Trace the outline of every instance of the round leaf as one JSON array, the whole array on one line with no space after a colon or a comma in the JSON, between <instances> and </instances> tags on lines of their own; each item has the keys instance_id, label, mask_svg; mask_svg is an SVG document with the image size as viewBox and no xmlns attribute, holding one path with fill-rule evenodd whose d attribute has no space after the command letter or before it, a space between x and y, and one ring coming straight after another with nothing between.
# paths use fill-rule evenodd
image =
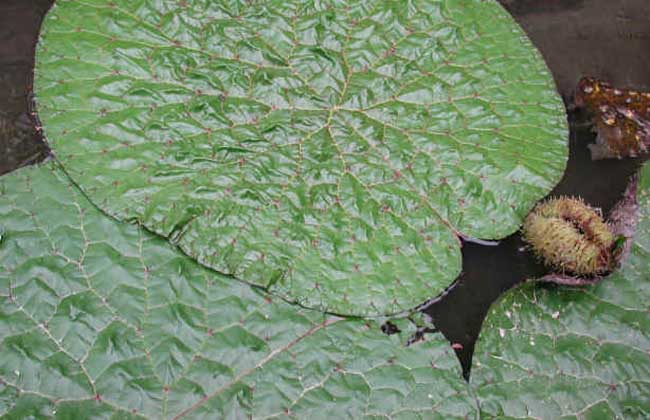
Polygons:
<instances>
[{"instance_id":1,"label":"round leaf","mask_svg":"<svg viewBox=\"0 0 650 420\"><path fill-rule=\"evenodd\" d=\"M53 150L72 178L99 207L117 218L139 223L171 240L204 265L262 287L306 306L352 315L386 314L410 308L444 289L461 270L460 235L488 239L502 238L516 230L531 206L551 189L563 173L567 153L565 112L541 57L508 14L493 0L387 2L378 0L352 3L288 1L245 2L116 0L60 1L46 18L37 56L35 91L41 120Z\"/></svg>"},{"instance_id":2,"label":"round leaf","mask_svg":"<svg viewBox=\"0 0 650 420\"><path fill-rule=\"evenodd\" d=\"M476 416L476 407L452 350L441 336L430 336L426 341L403 346L414 327L405 320L399 324L403 332L389 336L382 333L376 320L346 319L296 307L242 283L214 273L179 252L161 238L142 229L109 219L91 204L55 165L23 168L0 179L0 217L8 233L0 255L0 417L10 419L36 418L41 419L101 418L124 419L212 419L325 418L417 418L423 415L459 419Z\"/></svg>"}]
</instances>

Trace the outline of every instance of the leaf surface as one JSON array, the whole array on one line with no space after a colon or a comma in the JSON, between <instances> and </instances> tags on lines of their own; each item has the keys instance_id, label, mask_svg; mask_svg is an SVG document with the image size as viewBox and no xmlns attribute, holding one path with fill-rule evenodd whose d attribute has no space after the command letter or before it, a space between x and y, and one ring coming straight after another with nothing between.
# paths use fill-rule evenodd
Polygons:
<instances>
[{"instance_id":1,"label":"leaf surface","mask_svg":"<svg viewBox=\"0 0 650 420\"><path fill-rule=\"evenodd\" d=\"M620 269L594 286L577 289L562 287L542 287L529 283L509 292L494 306L485 322L477 346L472 378L483 416L506 418L648 418L650 414L650 303L650 165L645 165L641 172L638 187L639 222L630 253Z\"/></svg>"},{"instance_id":2,"label":"leaf surface","mask_svg":"<svg viewBox=\"0 0 650 420\"><path fill-rule=\"evenodd\" d=\"M287 412L299 418L374 418L460 417L475 414L475 404L461 378L458 364L447 342L438 337L404 348L409 326L401 323L402 334L384 336L376 322L332 317L299 308L201 266L172 247L167 241L138 227L111 220L89 203L60 170L48 165L22 169L0 179L0 221L3 233L0 255L0 417L11 419L36 418L255 418L286 417Z\"/></svg>"},{"instance_id":3,"label":"leaf surface","mask_svg":"<svg viewBox=\"0 0 650 420\"><path fill-rule=\"evenodd\" d=\"M459 235L487 239L501 238L517 230L526 212L558 182L565 167L567 129L564 108L542 58L510 16L493 0L387 2L378 0L349 3L290 1L241 2L237 1L60 0L46 18L37 54L35 89L40 118L56 156L83 191L106 212L122 220L138 222L175 243L202 264L257 285L302 305L341 314L380 315L403 311L442 291L459 273L461 262Z\"/></svg>"}]
</instances>

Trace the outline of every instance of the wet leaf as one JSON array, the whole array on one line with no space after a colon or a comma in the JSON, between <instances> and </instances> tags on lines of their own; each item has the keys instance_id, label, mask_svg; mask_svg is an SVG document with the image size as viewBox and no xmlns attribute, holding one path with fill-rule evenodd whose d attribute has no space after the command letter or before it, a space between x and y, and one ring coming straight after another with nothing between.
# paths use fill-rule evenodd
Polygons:
<instances>
[{"instance_id":1,"label":"wet leaf","mask_svg":"<svg viewBox=\"0 0 650 420\"><path fill-rule=\"evenodd\" d=\"M409 309L441 291L458 275L461 264L458 236L495 240L516 231L533 204L550 190L563 174L567 154L565 113L550 74L537 51L507 13L494 0L388 2L377 0L351 3L288 1L247 2L94 0L85 2L60 0L46 19L37 55L35 90L40 117L52 149L73 179L100 208L120 219L139 223L174 242L202 264L260 286L306 306L343 314L378 315Z\"/></svg>"},{"instance_id":2,"label":"wet leaf","mask_svg":"<svg viewBox=\"0 0 650 420\"><path fill-rule=\"evenodd\" d=\"M494 306L484 324L477 348L472 379L484 417L551 418L649 418L650 412L650 322L650 166L646 165L641 172L637 193L640 217L630 252L619 270L595 285L582 288L543 287L530 283L511 291Z\"/></svg>"},{"instance_id":3,"label":"wet leaf","mask_svg":"<svg viewBox=\"0 0 650 420\"><path fill-rule=\"evenodd\" d=\"M606 82L589 77L580 80L576 89L575 100L576 106L583 107L590 113L595 130L598 134L595 144L590 144L592 159L635 157L648 151L650 144L650 92L641 92L631 89L619 89Z\"/></svg>"},{"instance_id":4,"label":"wet leaf","mask_svg":"<svg viewBox=\"0 0 650 420\"><path fill-rule=\"evenodd\" d=\"M286 417L287 413L299 418L421 417L459 418L475 413L475 405L460 377L459 365L445 340L433 336L408 348L403 345L412 329L407 323L395 321L402 332L387 337L376 322L332 317L293 306L242 283L214 273L179 252L161 238L142 229L109 219L87 201L59 169L47 165L19 170L0 179L0 218L8 233L0 253L0 417L10 419L37 418L255 418Z\"/></svg>"}]
</instances>

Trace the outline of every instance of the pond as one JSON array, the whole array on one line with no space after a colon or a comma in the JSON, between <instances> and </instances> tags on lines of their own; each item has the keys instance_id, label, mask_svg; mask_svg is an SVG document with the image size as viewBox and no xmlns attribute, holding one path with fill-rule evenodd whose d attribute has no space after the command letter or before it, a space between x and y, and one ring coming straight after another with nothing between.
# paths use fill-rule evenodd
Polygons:
<instances>
[{"instance_id":1,"label":"pond","mask_svg":"<svg viewBox=\"0 0 650 420\"><path fill-rule=\"evenodd\" d=\"M647 157L592 161L587 145L596 139L584 112L572 108L572 93L580 77L587 75L610 81L615 85L649 91L650 85L650 4L643 0L614 2L610 0L501 0L502 4L510 11L541 52L551 71L568 111L570 132L570 154L567 169L562 180L548 196L581 196L588 203L607 214L622 195L630 179ZM469 379L473 351L483 321L491 305L502 293L525 280L539 277L549 272L526 248L519 234L514 234L494 244L486 244L464 241L462 248L462 274L444 293L423 305L422 312L430 317L435 327L451 342L462 364L464 376ZM41 21L52 2L44 0L31 2L8 0L0 6L0 85L5 93L0 99L0 175L44 160L49 154L40 132L31 97L31 88L35 46ZM392 332L388 324L384 332Z\"/></svg>"}]
</instances>

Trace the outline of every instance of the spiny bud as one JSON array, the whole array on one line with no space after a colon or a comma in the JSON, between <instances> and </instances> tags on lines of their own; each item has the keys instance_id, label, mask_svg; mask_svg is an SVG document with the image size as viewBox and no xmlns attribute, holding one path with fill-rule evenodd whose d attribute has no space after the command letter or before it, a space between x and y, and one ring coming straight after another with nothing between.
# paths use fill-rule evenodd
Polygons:
<instances>
[{"instance_id":1,"label":"spiny bud","mask_svg":"<svg viewBox=\"0 0 650 420\"><path fill-rule=\"evenodd\" d=\"M579 198L562 197L551 199L538 205L526 218L522 231L524 240L530 244L537 255L543 260L545 264L563 272L567 272L580 276L591 276L600 275L610 271L615 263L612 251L615 246L615 237L610 227L596 210L587 205Z\"/></svg>"}]
</instances>

